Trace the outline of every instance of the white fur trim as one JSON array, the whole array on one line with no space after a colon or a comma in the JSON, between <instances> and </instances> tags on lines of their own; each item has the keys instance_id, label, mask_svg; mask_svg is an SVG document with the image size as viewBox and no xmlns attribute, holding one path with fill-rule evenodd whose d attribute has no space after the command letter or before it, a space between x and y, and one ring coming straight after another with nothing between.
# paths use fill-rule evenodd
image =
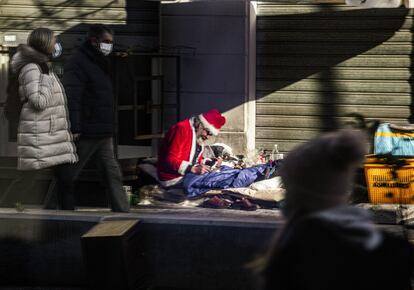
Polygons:
<instances>
[{"instance_id":1,"label":"white fur trim","mask_svg":"<svg viewBox=\"0 0 414 290\"><path fill-rule=\"evenodd\" d=\"M196 149L196 145L197 139L195 130L194 125L194 118L190 118L192 119L189 119L191 130L192 128L192 144L190 154L188 161L191 162L193 160Z\"/></svg>"},{"instance_id":2,"label":"white fur trim","mask_svg":"<svg viewBox=\"0 0 414 290\"><path fill-rule=\"evenodd\" d=\"M191 163L187 161L182 161L178 170L178 173L182 175L185 175L186 171L186 170Z\"/></svg>"},{"instance_id":3,"label":"white fur trim","mask_svg":"<svg viewBox=\"0 0 414 290\"><path fill-rule=\"evenodd\" d=\"M210 131L214 136L217 136L219 134L220 130L216 128L206 120L202 114L201 115L200 113L199 118L204 127Z\"/></svg>"},{"instance_id":4,"label":"white fur trim","mask_svg":"<svg viewBox=\"0 0 414 290\"><path fill-rule=\"evenodd\" d=\"M204 148L205 146L201 144L200 147L201 145L201 149L199 155L198 155L196 160L198 164L198 160L199 160L202 155L203 157L204 152Z\"/></svg>"},{"instance_id":5,"label":"white fur trim","mask_svg":"<svg viewBox=\"0 0 414 290\"><path fill-rule=\"evenodd\" d=\"M180 183L181 182L182 182L183 177L181 176L170 180L164 181L159 181L160 184L164 187L168 187L173 186Z\"/></svg>"}]
</instances>

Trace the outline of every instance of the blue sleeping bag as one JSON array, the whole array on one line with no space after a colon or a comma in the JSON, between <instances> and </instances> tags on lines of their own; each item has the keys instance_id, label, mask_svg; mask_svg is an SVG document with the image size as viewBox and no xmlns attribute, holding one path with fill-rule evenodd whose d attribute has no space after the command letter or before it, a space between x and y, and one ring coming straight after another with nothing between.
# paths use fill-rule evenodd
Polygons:
<instances>
[{"instance_id":1,"label":"blue sleeping bag","mask_svg":"<svg viewBox=\"0 0 414 290\"><path fill-rule=\"evenodd\" d=\"M222 166L219 171L212 172L201 175L190 173L185 176L183 181L183 185L188 197L195 197L205 193L212 189L220 189L233 188L246 187L255 182L258 177L263 175L266 169L272 165L266 164L244 169L234 169L226 166Z\"/></svg>"}]
</instances>

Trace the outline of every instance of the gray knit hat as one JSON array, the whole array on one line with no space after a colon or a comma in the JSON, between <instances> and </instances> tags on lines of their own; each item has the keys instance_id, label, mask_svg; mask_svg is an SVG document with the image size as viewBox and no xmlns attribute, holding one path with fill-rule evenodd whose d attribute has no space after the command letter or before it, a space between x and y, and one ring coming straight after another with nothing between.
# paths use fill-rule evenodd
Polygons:
<instances>
[{"instance_id":1,"label":"gray knit hat","mask_svg":"<svg viewBox=\"0 0 414 290\"><path fill-rule=\"evenodd\" d=\"M284 161L280 172L286 189L286 214L290 215L298 211L313 212L345 204L348 200L352 183L357 166L361 164L368 149L368 144L366 135L359 131L345 130L341 131L323 134L307 143L298 147L291 152Z\"/></svg>"}]
</instances>

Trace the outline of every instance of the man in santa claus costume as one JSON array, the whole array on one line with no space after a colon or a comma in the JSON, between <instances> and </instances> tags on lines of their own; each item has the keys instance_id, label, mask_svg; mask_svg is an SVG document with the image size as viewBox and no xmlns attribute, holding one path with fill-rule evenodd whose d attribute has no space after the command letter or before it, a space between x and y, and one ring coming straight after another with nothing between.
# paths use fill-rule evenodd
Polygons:
<instances>
[{"instance_id":1,"label":"man in santa claus costume","mask_svg":"<svg viewBox=\"0 0 414 290\"><path fill-rule=\"evenodd\" d=\"M165 136L160 147L158 161L158 178L163 186L168 187L179 184L186 173L203 174L210 171L210 167L203 163L203 156L204 142L211 136L217 136L221 128L226 122L225 118L216 108L209 111L177 123L171 127Z\"/></svg>"}]
</instances>

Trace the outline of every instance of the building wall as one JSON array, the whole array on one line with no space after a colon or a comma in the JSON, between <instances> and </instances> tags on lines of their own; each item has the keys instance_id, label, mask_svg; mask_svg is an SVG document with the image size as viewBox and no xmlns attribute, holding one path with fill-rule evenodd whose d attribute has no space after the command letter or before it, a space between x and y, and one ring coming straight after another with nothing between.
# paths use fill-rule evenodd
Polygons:
<instances>
[{"instance_id":1,"label":"building wall","mask_svg":"<svg viewBox=\"0 0 414 290\"><path fill-rule=\"evenodd\" d=\"M74 51L84 40L89 24L100 23L110 26L115 32L115 49L133 48L156 51L159 46L159 2L153 1L118 0L89 0L77 1L55 0L3 0L0 5L0 104L6 101L6 95L7 77L9 56L8 47L16 46L21 43L26 43L27 37L32 30L39 27L47 27L51 29L58 35L63 47L63 56L57 60L57 67L61 68L67 56L71 55ZM8 141L8 122L3 116L3 107L0 105L0 156L16 156L16 144ZM17 38L11 41L6 41L7 35ZM63 73L62 69L56 69L57 74ZM137 153L133 150L132 155Z\"/></svg>"},{"instance_id":2,"label":"building wall","mask_svg":"<svg viewBox=\"0 0 414 290\"><path fill-rule=\"evenodd\" d=\"M181 52L181 97L180 120L213 108L217 108L225 113L228 121L221 134L215 141L226 143L233 147L236 153L245 153L249 135L254 137L254 130L249 131L247 119L248 107L248 55L249 1L241 0L204 0L179 3L162 2L161 22L162 46L169 47L188 47L174 50ZM4 34L17 34L17 43L25 42L28 34L34 27L47 26L63 35L61 39L64 45L65 53L71 53L72 48L80 44L88 24L99 22L115 27L117 43L127 46L135 43L142 47L157 47L158 24L152 21L154 12L151 3L148 7L132 0L112 1L104 1L88 0L81 3L61 1L61 5L53 1L37 1L7 0L2 7L2 16L8 16L1 22L0 45L7 45L4 41ZM175 103L175 67L172 61L166 60L163 67L166 81L165 88L167 95L167 103ZM8 147L15 148L9 143L0 145L1 154L6 156L5 151L12 155L16 154ZM167 111L167 124L175 121L174 112ZM0 90L0 102L5 100L4 90ZM0 122L4 128L8 127L5 122Z\"/></svg>"},{"instance_id":3,"label":"building wall","mask_svg":"<svg viewBox=\"0 0 414 290\"><path fill-rule=\"evenodd\" d=\"M182 60L181 75L181 120L213 108L221 110L227 118L227 122L220 135L215 141L225 143L231 146L236 153L246 153L247 139L249 133L247 120L248 94L248 65L249 5L249 1L235 0L213 1L198 1L178 3L162 2L161 9L161 42L164 47L174 48L181 53ZM175 89L175 84L167 82L166 87L167 93L172 93ZM173 68L168 65L164 65L165 75L173 73Z\"/></svg>"}]
</instances>

